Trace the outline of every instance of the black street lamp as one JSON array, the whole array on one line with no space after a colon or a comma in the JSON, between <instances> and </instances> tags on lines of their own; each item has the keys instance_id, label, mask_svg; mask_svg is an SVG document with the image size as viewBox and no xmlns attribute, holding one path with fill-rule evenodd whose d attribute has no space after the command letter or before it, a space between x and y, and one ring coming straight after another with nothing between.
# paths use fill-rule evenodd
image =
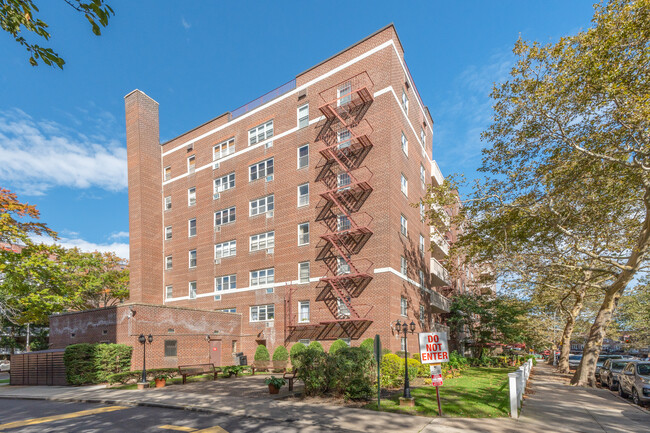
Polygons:
<instances>
[{"instance_id":1,"label":"black street lamp","mask_svg":"<svg viewBox=\"0 0 650 433\"><path fill-rule=\"evenodd\" d=\"M408 332L414 333L416 325L413 321L409 324L405 323L407 322L402 323L397 319L396 326L398 336L401 331L404 335L404 349L405 372L404 389L403 398L411 398L409 378L408 371L408 355L407 336Z\"/></svg>"},{"instance_id":2,"label":"black street lamp","mask_svg":"<svg viewBox=\"0 0 650 433\"><path fill-rule=\"evenodd\" d=\"M147 382L146 377L146 342L148 341L149 344L151 344L153 340L153 337L150 333L146 338L143 333L139 335L138 340L143 346L143 363L142 376L141 383L145 383Z\"/></svg>"}]
</instances>

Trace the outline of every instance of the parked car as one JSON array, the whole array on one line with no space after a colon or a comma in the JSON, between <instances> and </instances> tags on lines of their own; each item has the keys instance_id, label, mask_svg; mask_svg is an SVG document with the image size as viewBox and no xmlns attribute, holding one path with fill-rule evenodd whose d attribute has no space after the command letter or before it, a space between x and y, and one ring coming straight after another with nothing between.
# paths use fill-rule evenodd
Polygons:
<instances>
[{"instance_id":1,"label":"parked car","mask_svg":"<svg viewBox=\"0 0 650 433\"><path fill-rule=\"evenodd\" d=\"M600 371L604 363L607 359L621 359L625 358L621 355L600 355L597 360L595 374L597 380L599 379Z\"/></svg>"},{"instance_id":2,"label":"parked car","mask_svg":"<svg viewBox=\"0 0 650 433\"><path fill-rule=\"evenodd\" d=\"M620 396L625 397L631 396L635 404L641 405L650 402L650 362L640 361L630 361L624 368L619 377L619 385L618 392Z\"/></svg>"},{"instance_id":3,"label":"parked car","mask_svg":"<svg viewBox=\"0 0 650 433\"><path fill-rule=\"evenodd\" d=\"M625 367L630 361L629 359L623 360L611 359L607 359L600 370L599 380L602 386L609 388L610 390L617 391L619 384L619 377L622 371Z\"/></svg>"},{"instance_id":4,"label":"parked car","mask_svg":"<svg viewBox=\"0 0 650 433\"><path fill-rule=\"evenodd\" d=\"M568 361L570 370L571 369L577 369L581 361L583 355L581 354L576 354L572 355L569 355Z\"/></svg>"},{"instance_id":5,"label":"parked car","mask_svg":"<svg viewBox=\"0 0 650 433\"><path fill-rule=\"evenodd\" d=\"M10 363L11 362L2 360L1 362L0 360L0 372L5 372L10 370Z\"/></svg>"}]
</instances>

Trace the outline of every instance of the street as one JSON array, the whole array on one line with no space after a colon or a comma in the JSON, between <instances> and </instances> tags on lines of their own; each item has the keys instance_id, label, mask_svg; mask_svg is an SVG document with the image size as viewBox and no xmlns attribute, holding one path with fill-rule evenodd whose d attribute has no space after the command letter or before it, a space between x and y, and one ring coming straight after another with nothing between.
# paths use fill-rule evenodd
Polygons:
<instances>
[{"instance_id":1,"label":"street","mask_svg":"<svg viewBox=\"0 0 650 433\"><path fill-rule=\"evenodd\" d=\"M312 426L235 416L228 416L194 411L138 406L125 406L78 403L68 403L32 400L15 400L1 399L0 404L0 431L17 432L136 432L140 433L151 432L160 433L178 431L204 433L267 432L319 432L334 431L331 427L316 428Z\"/></svg>"}]
</instances>

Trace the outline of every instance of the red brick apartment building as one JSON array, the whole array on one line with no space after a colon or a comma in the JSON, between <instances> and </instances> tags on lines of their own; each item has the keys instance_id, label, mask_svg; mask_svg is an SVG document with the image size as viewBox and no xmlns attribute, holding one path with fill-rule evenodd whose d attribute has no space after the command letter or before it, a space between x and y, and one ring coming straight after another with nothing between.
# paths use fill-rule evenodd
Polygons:
<instances>
[{"instance_id":1,"label":"red brick apartment building","mask_svg":"<svg viewBox=\"0 0 650 433\"><path fill-rule=\"evenodd\" d=\"M443 328L441 315L449 311L449 302L440 289L452 285L442 265L448 253L447 239L426 223L417 204L430 182L442 183L443 178L432 156L431 142L433 119L420 97L405 62L403 47L392 24L302 73L279 88L231 112L227 112L161 145L159 138L158 103L138 89L125 96L129 184L131 303L159 306L148 312L156 317L168 308L229 313L240 321L239 336L223 339L219 332L203 335L220 324L196 327L203 340L199 343L177 339L178 349L166 354L180 357L183 344L205 357L214 340L225 364L233 352L242 351L251 359L257 344L265 344L272 352L277 346L319 340L326 348L337 338L355 341L380 334L384 346L393 351L401 350L401 340L392 326L398 320L416 323L416 332ZM162 341L174 339L171 334L159 338L158 356L163 353ZM129 332L137 351L136 335L146 329ZM416 338L411 338L408 350L416 351ZM217 320L205 314L199 320Z\"/></svg>"}]
</instances>

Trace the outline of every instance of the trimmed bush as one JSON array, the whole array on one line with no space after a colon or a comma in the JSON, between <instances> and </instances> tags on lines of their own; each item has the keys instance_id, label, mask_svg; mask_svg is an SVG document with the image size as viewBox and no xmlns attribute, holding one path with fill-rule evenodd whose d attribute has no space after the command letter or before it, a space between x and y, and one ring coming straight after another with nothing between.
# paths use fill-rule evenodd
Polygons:
<instances>
[{"instance_id":1,"label":"trimmed bush","mask_svg":"<svg viewBox=\"0 0 650 433\"><path fill-rule=\"evenodd\" d=\"M135 383L140 381L142 376L142 370L136 371L127 371L114 374L108 376L107 380L109 384L113 384L117 383L124 384ZM156 369L148 369L146 372L146 377L148 381L152 380L158 375L166 375L170 378L179 376L179 370L176 368L160 368Z\"/></svg>"},{"instance_id":2,"label":"trimmed bush","mask_svg":"<svg viewBox=\"0 0 650 433\"><path fill-rule=\"evenodd\" d=\"M307 346L306 347L303 343L297 342L291 347L290 352L290 356L291 362L293 366L296 366L296 358L299 353L305 350L306 350Z\"/></svg>"},{"instance_id":3,"label":"trimmed bush","mask_svg":"<svg viewBox=\"0 0 650 433\"><path fill-rule=\"evenodd\" d=\"M254 356L254 360L257 361L269 361L270 359L270 355L267 348L263 345L258 345Z\"/></svg>"},{"instance_id":4,"label":"trimmed bush","mask_svg":"<svg viewBox=\"0 0 650 433\"><path fill-rule=\"evenodd\" d=\"M380 382L382 387L391 388L396 388L402 386L404 382L404 359L394 354L387 354L382 357ZM418 361L414 359L408 359L409 377L414 379L418 374L418 372L422 364Z\"/></svg>"},{"instance_id":5,"label":"trimmed bush","mask_svg":"<svg viewBox=\"0 0 650 433\"><path fill-rule=\"evenodd\" d=\"M91 344L84 343L67 346L65 350L64 355L64 362L66 369L66 375L68 383L72 385L77 385L99 383L106 382L110 375L126 371L130 368L132 352L132 347L122 344Z\"/></svg>"},{"instance_id":6,"label":"trimmed bush","mask_svg":"<svg viewBox=\"0 0 650 433\"><path fill-rule=\"evenodd\" d=\"M375 376L373 366L373 354L360 347L348 347L347 346L339 349L329 356L329 366L328 371L331 375L330 380L330 388L335 394L342 395L347 399L358 400L371 398L373 394L373 380Z\"/></svg>"},{"instance_id":7,"label":"trimmed bush","mask_svg":"<svg viewBox=\"0 0 650 433\"><path fill-rule=\"evenodd\" d=\"M330 346L329 353L331 355L335 354L340 349L348 347L347 343L340 339L338 339Z\"/></svg>"},{"instance_id":8,"label":"trimmed bush","mask_svg":"<svg viewBox=\"0 0 650 433\"><path fill-rule=\"evenodd\" d=\"M374 353L374 339L372 338L367 338L361 343L360 347L367 351L371 353Z\"/></svg>"},{"instance_id":9,"label":"trimmed bush","mask_svg":"<svg viewBox=\"0 0 650 433\"><path fill-rule=\"evenodd\" d=\"M287 361L289 358L289 354L287 350L284 346L278 346L274 351L272 359L274 361Z\"/></svg>"},{"instance_id":10,"label":"trimmed bush","mask_svg":"<svg viewBox=\"0 0 650 433\"><path fill-rule=\"evenodd\" d=\"M131 364L131 360L133 348L130 346L122 344L100 344L96 346L96 351L97 381L101 383L107 381L110 375L130 370Z\"/></svg>"},{"instance_id":11,"label":"trimmed bush","mask_svg":"<svg viewBox=\"0 0 650 433\"><path fill-rule=\"evenodd\" d=\"M324 351L314 347L310 346L296 355L296 362L299 367L297 378L304 382L304 389L305 395L322 395L329 391L329 380L330 376L328 362L328 356Z\"/></svg>"},{"instance_id":12,"label":"trimmed bush","mask_svg":"<svg viewBox=\"0 0 650 433\"><path fill-rule=\"evenodd\" d=\"M308 348L316 349L321 351L324 352L324 350L322 344L317 341L313 341L309 344Z\"/></svg>"}]
</instances>

